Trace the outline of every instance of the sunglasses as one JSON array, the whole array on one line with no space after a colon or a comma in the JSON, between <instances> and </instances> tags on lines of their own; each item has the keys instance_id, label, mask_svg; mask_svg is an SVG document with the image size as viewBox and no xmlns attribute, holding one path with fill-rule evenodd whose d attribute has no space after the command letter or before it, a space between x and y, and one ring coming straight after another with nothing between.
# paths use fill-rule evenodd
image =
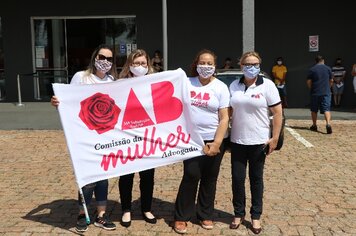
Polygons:
<instances>
[{"instance_id":1,"label":"sunglasses","mask_svg":"<svg viewBox=\"0 0 356 236\"><path fill-rule=\"evenodd\" d=\"M98 59L101 60L106 60L110 62L113 62L113 57L107 57L101 54L98 54Z\"/></svg>"}]
</instances>

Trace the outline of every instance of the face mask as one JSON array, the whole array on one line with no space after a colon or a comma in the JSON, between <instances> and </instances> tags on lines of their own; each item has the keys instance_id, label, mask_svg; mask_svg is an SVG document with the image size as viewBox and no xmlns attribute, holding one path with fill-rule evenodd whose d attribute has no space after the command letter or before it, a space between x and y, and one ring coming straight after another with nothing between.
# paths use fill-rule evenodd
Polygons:
<instances>
[{"instance_id":1,"label":"face mask","mask_svg":"<svg viewBox=\"0 0 356 236\"><path fill-rule=\"evenodd\" d=\"M130 70L134 75L136 77L142 76L146 75L148 71L148 67L139 66L133 67L135 66L130 66Z\"/></svg>"},{"instance_id":2,"label":"face mask","mask_svg":"<svg viewBox=\"0 0 356 236\"><path fill-rule=\"evenodd\" d=\"M215 66L205 65L197 65L197 71L200 77L204 78L205 79L209 78L214 74L215 70Z\"/></svg>"},{"instance_id":3,"label":"face mask","mask_svg":"<svg viewBox=\"0 0 356 236\"><path fill-rule=\"evenodd\" d=\"M282 65L282 61L277 61L278 66L279 65Z\"/></svg>"},{"instance_id":4,"label":"face mask","mask_svg":"<svg viewBox=\"0 0 356 236\"><path fill-rule=\"evenodd\" d=\"M99 60L95 59L95 65L96 69L102 72L103 73L108 73L106 72L110 71L111 67L112 67L112 63L106 60Z\"/></svg>"},{"instance_id":5,"label":"face mask","mask_svg":"<svg viewBox=\"0 0 356 236\"><path fill-rule=\"evenodd\" d=\"M243 68L243 71L245 78L249 79L253 79L259 74L260 70L260 68L256 68L253 66L252 66L249 68L248 69L245 65Z\"/></svg>"}]
</instances>

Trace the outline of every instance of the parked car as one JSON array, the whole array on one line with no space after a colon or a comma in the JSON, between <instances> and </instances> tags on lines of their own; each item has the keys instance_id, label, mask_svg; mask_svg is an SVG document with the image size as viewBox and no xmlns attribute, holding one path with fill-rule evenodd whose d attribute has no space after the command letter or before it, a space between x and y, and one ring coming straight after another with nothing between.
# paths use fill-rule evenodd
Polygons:
<instances>
[{"instance_id":1,"label":"parked car","mask_svg":"<svg viewBox=\"0 0 356 236\"><path fill-rule=\"evenodd\" d=\"M237 79L240 79L243 75L243 71L242 73L241 69L217 69L214 76L223 82L229 87L232 82ZM259 74L269 79L271 79L271 78L266 72L262 71Z\"/></svg>"}]
</instances>

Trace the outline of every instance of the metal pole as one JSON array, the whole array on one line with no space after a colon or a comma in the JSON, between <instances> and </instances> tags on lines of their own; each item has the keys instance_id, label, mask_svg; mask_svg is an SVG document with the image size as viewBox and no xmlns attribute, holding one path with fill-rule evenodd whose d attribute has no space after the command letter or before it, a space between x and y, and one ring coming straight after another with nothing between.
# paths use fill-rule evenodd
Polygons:
<instances>
[{"instance_id":1,"label":"metal pole","mask_svg":"<svg viewBox=\"0 0 356 236\"><path fill-rule=\"evenodd\" d=\"M37 72L34 74L35 88L36 88L35 93L35 99L37 100L41 100L40 90L39 81L39 76Z\"/></svg>"},{"instance_id":2,"label":"metal pole","mask_svg":"<svg viewBox=\"0 0 356 236\"><path fill-rule=\"evenodd\" d=\"M242 15L243 15L242 19L243 23L242 22L243 34L243 53L249 51L254 51L255 49L255 21L254 12L255 4L254 6L255 0L244 0L242 1L243 7L243 11Z\"/></svg>"},{"instance_id":3,"label":"metal pole","mask_svg":"<svg viewBox=\"0 0 356 236\"><path fill-rule=\"evenodd\" d=\"M20 76L21 75L17 74L17 79L18 95L18 104L17 102L16 106L24 106L24 104L22 102L21 95L20 80Z\"/></svg>"},{"instance_id":4,"label":"metal pole","mask_svg":"<svg viewBox=\"0 0 356 236\"><path fill-rule=\"evenodd\" d=\"M85 200L83 193L82 188L79 188L79 191L81 200L85 215L86 219L86 223L89 224L90 224L90 219L87 208Z\"/></svg>"},{"instance_id":5,"label":"metal pole","mask_svg":"<svg viewBox=\"0 0 356 236\"><path fill-rule=\"evenodd\" d=\"M168 41L167 24L167 0L162 0L162 12L163 30L163 69L166 70L168 69Z\"/></svg>"}]
</instances>

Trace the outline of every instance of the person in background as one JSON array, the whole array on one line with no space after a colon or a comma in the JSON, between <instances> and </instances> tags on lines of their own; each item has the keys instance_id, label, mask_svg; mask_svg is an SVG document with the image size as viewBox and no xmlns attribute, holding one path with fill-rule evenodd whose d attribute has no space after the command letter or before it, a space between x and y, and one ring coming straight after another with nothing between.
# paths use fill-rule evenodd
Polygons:
<instances>
[{"instance_id":1,"label":"person in background","mask_svg":"<svg viewBox=\"0 0 356 236\"><path fill-rule=\"evenodd\" d=\"M158 50L157 49L154 53L154 55L151 60L151 63L153 67L156 72L162 72L163 70L163 58L161 56L161 52Z\"/></svg>"},{"instance_id":2,"label":"person in background","mask_svg":"<svg viewBox=\"0 0 356 236\"><path fill-rule=\"evenodd\" d=\"M353 84L354 92L356 95L356 63L354 64L353 65L352 69L351 74L353 77Z\"/></svg>"},{"instance_id":3,"label":"person in background","mask_svg":"<svg viewBox=\"0 0 356 236\"><path fill-rule=\"evenodd\" d=\"M232 61L230 57L227 57L225 60L224 65L220 68L223 69L233 69L234 67L232 65Z\"/></svg>"},{"instance_id":4,"label":"person in background","mask_svg":"<svg viewBox=\"0 0 356 236\"><path fill-rule=\"evenodd\" d=\"M115 57L111 48L107 45L102 44L97 47L92 54L89 65L87 70L76 72L71 80L70 84L77 84L81 85L112 82L118 77L116 67ZM84 198L87 205L90 205L92 198L94 192L97 205L97 215L94 222L95 226L108 230L112 230L116 229L116 225L110 220L106 212L108 189L108 180L106 179L86 185L82 188ZM87 231L88 227L87 225L83 207L79 192L78 193L79 214L77 218L76 231L81 232ZM53 95L51 99L51 104L56 107L60 104L59 98Z\"/></svg>"},{"instance_id":5,"label":"person in background","mask_svg":"<svg viewBox=\"0 0 356 236\"><path fill-rule=\"evenodd\" d=\"M283 63L283 59L282 57L278 57L276 60L276 64L272 67L272 73L274 81L276 85L282 101L282 107L284 108L288 108L287 99L286 80L287 68Z\"/></svg>"},{"instance_id":6,"label":"person in background","mask_svg":"<svg viewBox=\"0 0 356 236\"><path fill-rule=\"evenodd\" d=\"M335 65L331 68L332 72L333 80L332 92L333 92L334 103L335 107L340 107L341 98L344 90L344 80L346 75L346 71L344 67L342 66L342 62L341 58L337 58L335 61Z\"/></svg>"},{"instance_id":7,"label":"person in background","mask_svg":"<svg viewBox=\"0 0 356 236\"><path fill-rule=\"evenodd\" d=\"M277 145L278 139L282 124L282 109L280 97L277 89L274 83L270 80L259 75L261 62L261 58L257 52L246 52L241 56L240 65L244 75L241 79L236 80L232 82L229 88L231 96L230 101L231 108L230 113L232 118L230 139L231 143L231 163L233 203L234 211L234 218L230 225L230 229L237 229L244 220L246 213L246 193L245 189L246 169L248 164L249 168L248 170L249 174L251 197L251 205L250 209L251 221L251 231L255 234L259 234L262 229L260 219L263 207L263 198L264 186L263 173L266 157L273 152ZM270 138L270 126L269 111L271 111L273 118L273 123L272 138Z\"/></svg>"},{"instance_id":8,"label":"person in background","mask_svg":"<svg viewBox=\"0 0 356 236\"><path fill-rule=\"evenodd\" d=\"M330 123L331 121L331 114L330 110L331 102L331 88L333 83L332 74L331 68L325 64L324 58L319 54L315 59L316 64L309 69L307 77L307 85L310 90L311 100L311 108L310 106L312 120L313 124L310 128L311 131L318 131L317 126L317 115L319 108L322 115L323 113L326 123L326 128L327 134L332 134L332 128Z\"/></svg>"},{"instance_id":9,"label":"person in background","mask_svg":"<svg viewBox=\"0 0 356 236\"><path fill-rule=\"evenodd\" d=\"M227 131L229 118L228 114L229 100L229 92L227 87L224 83L213 76L216 65L216 56L212 51L204 49L197 54L192 64L191 77L189 79L192 109L192 120L198 128L198 131L206 144L203 149L204 155L192 158L184 161L184 171L177 195L175 204L174 225L173 227L176 233L183 234L187 232L187 222L190 221L195 212L202 228L209 230L213 228L213 214L217 180L222 159L225 151L224 144L224 140L228 135Z\"/></svg>"},{"instance_id":10,"label":"person in background","mask_svg":"<svg viewBox=\"0 0 356 236\"><path fill-rule=\"evenodd\" d=\"M150 61L148 54L142 49L138 49L131 52L128 57L119 75L120 79L126 78L139 77L149 74L154 73L154 69ZM142 215L145 221L151 224L156 224L157 220L151 212L151 208L153 195L154 181L154 169L147 169L149 170L140 171L139 174L140 178L141 208ZM122 176L120 176L118 185L120 194L121 205L123 214L122 213L121 225L128 228L131 224L131 215L132 193L134 173Z\"/></svg>"}]
</instances>

